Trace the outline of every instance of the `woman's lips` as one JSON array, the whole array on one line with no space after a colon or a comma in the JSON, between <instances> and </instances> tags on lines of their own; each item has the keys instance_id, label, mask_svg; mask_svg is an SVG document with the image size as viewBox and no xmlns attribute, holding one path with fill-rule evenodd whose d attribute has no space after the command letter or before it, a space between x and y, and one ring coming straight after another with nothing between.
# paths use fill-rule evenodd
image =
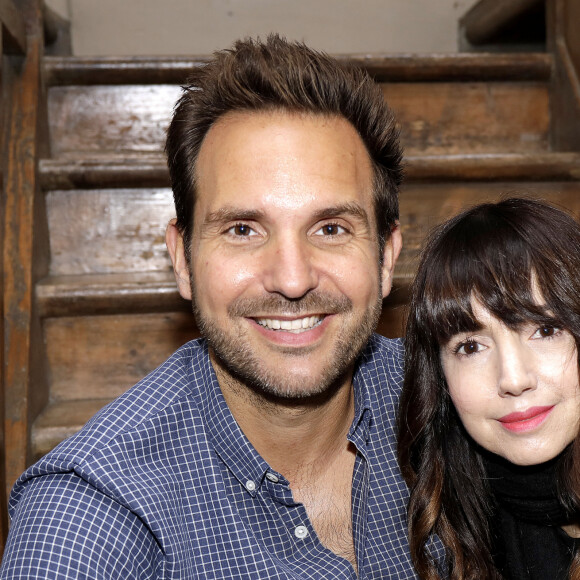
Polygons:
<instances>
[{"instance_id":1,"label":"woman's lips","mask_svg":"<svg viewBox=\"0 0 580 580\"><path fill-rule=\"evenodd\" d=\"M554 407L553 405L551 406L547 406L533 407L523 412L514 412L498 419L502 426L512 432L523 432L533 430L545 421Z\"/></svg>"}]
</instances>

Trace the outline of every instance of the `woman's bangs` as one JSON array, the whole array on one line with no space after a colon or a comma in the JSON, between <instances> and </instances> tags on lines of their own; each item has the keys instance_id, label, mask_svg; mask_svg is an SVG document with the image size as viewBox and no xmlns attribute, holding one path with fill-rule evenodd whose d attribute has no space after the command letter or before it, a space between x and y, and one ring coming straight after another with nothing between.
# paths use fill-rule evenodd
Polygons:
<instances>
[{"instance_id":1,"label":"woman's bangs","mask_svg":"<svg viewBox=\"0 0 580 580\"><path fill-rule=\"evenodd\" d=\"M482 220L471 219L455 228L451 228L438 240L438 247L429 252L429 268L423 268L425 275L422 298L425 308L424 314L429 324L432 335L436 337L439 343L445 343L456 333L476 331L481 325L473 313L472 300L477 300L494 316L503 320L506 324L515 326L527 320L538 318L543 312L537 302L537 295L534 291L534 254L526 242L509 225Z\"/></svg>"}]
</instances>

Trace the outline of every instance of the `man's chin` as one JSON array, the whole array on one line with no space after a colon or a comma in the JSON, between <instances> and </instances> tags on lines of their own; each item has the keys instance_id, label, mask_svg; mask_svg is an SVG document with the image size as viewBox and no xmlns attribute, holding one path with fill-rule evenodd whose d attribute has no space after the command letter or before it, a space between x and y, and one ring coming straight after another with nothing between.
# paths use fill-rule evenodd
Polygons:
<instances>
[{"instance_id":1,"label":"man's chin","mask_svg":"<svg viewBox=\"0 0 580 580\"><path fill-rule=\"evenodd\" d=\"M352 375L352 364L342 369L327 364L319 368L311 367L302 369L298 373L296 369L297 361L282 361L270 360L267 366L255 360L250 356L246 356L243 361L239 359L232 361L231 357L224 357L212 349L212 361L220 379L233 383L250 390L258 397L272 401L289 403L295 401L304 403L309 400L319 400L334 392L344 383L350 383Z\"/></svg>"}]
</instances>

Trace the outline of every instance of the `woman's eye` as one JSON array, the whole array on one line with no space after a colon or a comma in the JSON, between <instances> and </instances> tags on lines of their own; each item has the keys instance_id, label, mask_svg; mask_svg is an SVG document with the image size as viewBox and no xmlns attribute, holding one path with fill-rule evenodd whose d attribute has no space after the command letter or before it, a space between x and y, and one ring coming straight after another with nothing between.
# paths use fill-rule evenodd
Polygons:
<instances>
[{"instance_id":1,"label":"woman's eye","mask_svg":"<svg viewBox=\"0 0 580 580\"><path fill-rule=\"evenodd\" d=\"M458 345L455 351L458 354L465 355L469 355L474 354L478 352L483 349L482 345L476 341L470 340L471 341L466 341Z\"/></svg>"},{"instance_id":2,"label":"woman's eye","mask_svg":"<svg viewBox=\"0 0 580 580\"><path fill-rule=\"evenodd\" d=\"M532 338L548 338L556 335L560 330L559 328L554 326L548 325L543 325L536 330L532 336Z\"/></svg>"}]
</instances>

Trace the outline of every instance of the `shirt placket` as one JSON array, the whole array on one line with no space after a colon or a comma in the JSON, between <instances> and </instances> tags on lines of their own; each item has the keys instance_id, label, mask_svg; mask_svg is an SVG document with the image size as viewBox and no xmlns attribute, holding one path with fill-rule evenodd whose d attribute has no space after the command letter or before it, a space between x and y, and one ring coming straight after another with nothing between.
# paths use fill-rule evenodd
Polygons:
<instances>
[{"instance_id":1,"label":"shirt placket","mask_svg":"<svg viewBox=\"0 0 580 580\"><path fill-rule=\"evenodd\" d=\"M302 562L302 567L308 570L309 577L317 577L317 569L308 562L313 561L310 555L317 554L316 561L333 559L332 569L342 569L340 577L346 579L350 578L354 580L357 576L349 562L326 548L320 541L303 504L295 502L289 483L284 477L274 471L268 471L265 476L263 486L263 492L268 493L273 501L282 506L279 512L281 518L293 542Z\"/></svg>"}]
</instances>

